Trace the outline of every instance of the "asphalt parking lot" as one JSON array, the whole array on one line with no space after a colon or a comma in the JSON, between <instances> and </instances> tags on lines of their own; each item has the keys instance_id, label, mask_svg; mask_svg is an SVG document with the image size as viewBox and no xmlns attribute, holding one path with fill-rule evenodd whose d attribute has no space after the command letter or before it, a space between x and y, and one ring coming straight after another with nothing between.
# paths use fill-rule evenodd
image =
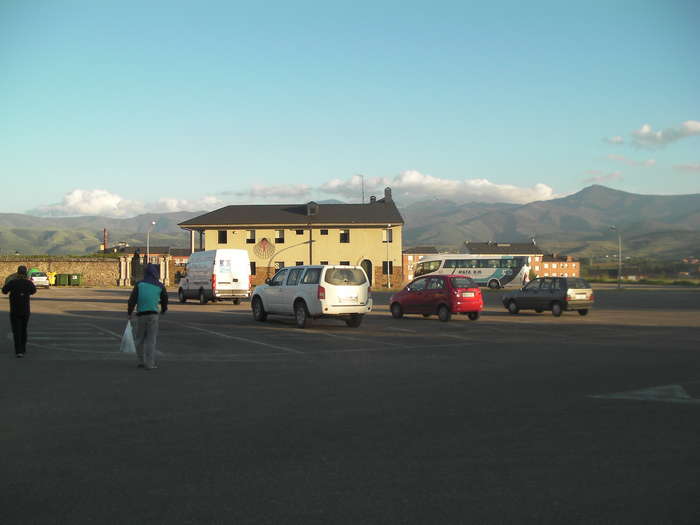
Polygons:
<instances>
[{"instance_id":1,"label":"asphalt parking lot","mask_svg":"<svg viewBox=\"0 0 700 525\"><path fill-rule=\"evenodd\" d=\"M700 523L700 289L681 288L597 289L595 309L586 318L569 311L557 319L547 313L509 315L499 302L500 293L485 292L487 306L478 322L457 315L449 324L412 315L396 321L388 313L387 294L375 293L375 309L356 330L336 320L318 320L309 331L297 329L291 319L271 317L266 323L254 323L247 304L178 304L171 292L171 310L161 318L159 369L150 372L135 368L135 357L118 353L125 322L128 289L59 288L39 291L33 300L28 355L24 360L14 359L6 313L0 319L5 351L2 358L0 507L6 523Z\"/></svg>"}]
</instances>

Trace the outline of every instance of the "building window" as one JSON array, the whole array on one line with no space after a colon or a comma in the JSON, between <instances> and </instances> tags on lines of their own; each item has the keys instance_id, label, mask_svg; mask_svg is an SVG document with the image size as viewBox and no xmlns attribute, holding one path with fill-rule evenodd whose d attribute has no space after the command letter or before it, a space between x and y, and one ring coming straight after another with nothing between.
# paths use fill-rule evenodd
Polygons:
<instances>
[{"instance_id":1,"label":"building window","mask_svg":"<svg viewBox=\"0 0 700 525\"><path fill-rule=\"evenodd\" d=\"M393 261L382 261L382 274L384 275L388 275L393 274Z\"/></svg>"},{"instance_id":2,"label":"building window","mask_svg":"<svg viewBox=\"0 0 700 525\"><path fill-rule=\"evenodd\" d=\"M556 269L557 268L557 264L555 263L552 264L552 269Z\"/></svg>"},{"instance_id":3,"label":"building window","mask_svg":"<svg viewBox=\"0 0 700 525\"><path fill-rule=\"evenodd\" d=\"M219 230L218 233L218 243L221 244L227 244L227 233L229 233L225 230Z\"/></svg>"},{"instance_id":4,"label":"building window","mask_svg":"<svg viewBox=\"0 0 700 525\"><path fill-rule=\"evenodd\" d=\"M539 271L540 269L540 267L539 266L535 266L534 269L535 271Z\"/></svg>"},{"instance_id":5,"label":"building window","mask_svg":"<svg viewBox=\"0 0 700 525\"><path fill-rule=\"evenodd\" d=\"M388 228L387 228L383 230L383 241L381 242L388 243L392 243L393 241L393 230Z\"/></svg>"},{"instance_id":6,"label":"building window","mask_svg":"<svg viewBox=\"0 0 700 525\"><path fill-rule=\"evenodd\" d=\"M304 234L304 230L300 229L297 229L296 231L295 229L296 235L302 235Z\"/></svg>"},{"instance_id":7,"label":"building window","mask_svg":"<svg viewBox=\"0 0 700 525\"><path fill-rule=\"evenodd\" d=\"M296 261L295 264L297 266L302 266L304 265L303 261Z\"/></svg>"},{"instance_id":8,"label":"building window","mask_svg":"<svg viewBox=\"0 0 700 525\"><path fill-rule=\"evenodd\" d=\"M350 241L350 234L349 230L345 229L346 230L340 230L340 235L339 242L342 243L349 243Z\"/></svg>"},{"instance_id":9,"label":"building window","mask_svg":"<svg viewBox=\"0 0 700 525\"><path fill-rule=\"evenodd\" d=\"M548 263L544 263L544 268L549 268L549 264Z\"/></svg>"},{"instance_id":10,"label":"building window","mask_svg":"<svg viewBox=\"0 0 700 525\"><path fill-rule=\"evenodd\" d=\"M247 230L247 234L246 243L249 244L255 244L256 240L256 231L254 230Z\"/></svg>"},{"instance_id":11,"label":"building window","mask_svg":"<svg viewBox=\"0 0 700 525\"><path fill-rule=\"evenodd\" d=\"M320 231L320 235L328 235L328 229L321 229Z\"/></svg>"},{"instance_id":12,"label":"building window","mask_svg":"<svg viewBox=\"0 0 700 525\"><path fill-rule=\"evenodd\" d=\"M254 261L250 261L250 272L252 276L256 275L256 262Z\"/></svg>"},{"instance_id":13,"label":"building window","mask_svg":"<svg viewBox=\"0 0 700 525\"><path fill-rule=\"evenodd\" d=\"M284 230L275 230L275 243L280 244L284 243Z\"/></svg>"},{"instance_id":14,"label":"building window","mask_svg":"<svg viewBox=\"0 0 700 525\"><path fill-rule=\"evenodd\" d=\"M350 265L350 262L348 261L340 261L340 263L338 264L348 266Z\"/></svg>"},{"instance_id":15,"label":"building window","mask_svg":"<svg viewBox=\"0 0 700 525\"><path fill-rule=\"evenodd\" d=\"M284 268L285 267L285 263L282 261L275 261L274 264L275 271L279 271L279 270Z\"/></svg>"},{"instance_id":16,"label":"building window","mask_svg":"<svg viewBox=\"0 0 700 525\"><path fill-rule=\"evenodd\" d=\"M320 264L323 265L327 265L330 263L327 261L320 261Z\"/></svg>"}]
</instances>

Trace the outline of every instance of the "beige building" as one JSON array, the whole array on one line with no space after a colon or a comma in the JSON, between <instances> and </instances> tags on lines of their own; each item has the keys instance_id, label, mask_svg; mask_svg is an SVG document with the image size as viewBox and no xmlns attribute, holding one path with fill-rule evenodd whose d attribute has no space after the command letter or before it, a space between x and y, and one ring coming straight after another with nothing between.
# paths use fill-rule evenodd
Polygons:
<instances>
[{"instance_id":1,"label":"beige building","mask_svg":"<svg viewBox=\"0 0 700 525\"><path fill-rule=\"evenodd\" d=\"M305 264L362 265L374 286L398 285L402 278L402 232L404 222L391 196L391 190L387 188L383 199L371 198L368 204L321 204L315 203L280 205L231 205L183 222L178 226L190 232L191 251L219 249L244 249L248 251L254 284L261 284L281 267Z\"/></svg>"}]
</instances>

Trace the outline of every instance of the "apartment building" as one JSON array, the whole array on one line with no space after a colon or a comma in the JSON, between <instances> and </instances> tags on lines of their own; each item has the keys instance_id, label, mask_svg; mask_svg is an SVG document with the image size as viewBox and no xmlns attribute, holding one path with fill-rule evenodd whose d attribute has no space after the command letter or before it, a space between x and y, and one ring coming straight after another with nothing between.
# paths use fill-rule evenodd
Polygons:
<instances>
[{"instance_id":1,"label":"apartment building","mask_svg":"<svg viewBox=\"0 0 700 525\"><path fill-rule=\"evenodd\" d=\"M312 201L304 204L268 205L230 205L180 223L180 227L190 232L190 251L232 248L248 250L254 284L260 284L282 267L305 264L362 265L374 286L398 285L402 279L402 238L404 221L393 200L390 188L386 188L382 199L371 198L368 204L320 204Z\"/></svg>"}]
</instances>

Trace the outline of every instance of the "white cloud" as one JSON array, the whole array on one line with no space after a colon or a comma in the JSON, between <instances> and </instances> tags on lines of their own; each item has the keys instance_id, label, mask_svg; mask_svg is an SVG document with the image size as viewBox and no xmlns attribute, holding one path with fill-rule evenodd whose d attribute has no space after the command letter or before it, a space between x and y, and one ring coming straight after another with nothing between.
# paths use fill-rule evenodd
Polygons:
<instances>
[{"instance_id":1,"label":"white cloud","mask_svg":"<svg viewBox=\"0 0 700 525\"><path fill-rule=\"evenodd\" d=\"M495 202L526 203L538 200L547 200L555 197L552 187L539 183L529 187L520 187L512 185L494 183L486 179L470 179L456 180L439 178L411 170L402 172L394 177L364 177L365 193L368 195L374 192L381 198L384 187L391 187L394 198L406 202L432 197L440 197L465 202L472 201ZM320 186L319 190L325 193L358 200L361 193L362 178L356 175L348 179L334 179Z\"/></svg>"},{"instance_id":2,"label":"white cloud","mask_svg":"<svg viewBox=\"0 0 700 525\"><path fill-rule=\"evenodd\" d=\"M618 171L607 173L605 173L599 170L589 170L584 173L592 176L588 178L584 179L584 182L591 183L600 183L613 181L622 179L622 172Z\"/></svg>"},{"instance_id":3,"label":"white cloud","mask_svg":"<svg viewBox=\"0 0 700 525\"><path fill-rule=\"evenodd\" d=\"M664 146L672 142L688 137L696 135L700 135L700 121L689 120L684 122L675 128L670 128L660 131L653 131L651 124L645 124L638 130L632 132L634 145L651 148Z\"/></svg>"},{"instance_id":4,"label":"white cloud","mask_svg":"<svg viewBox=\"0 0 700 525\"><path fill-rule=\"evenodd\" d=\"M611 144L617 145L624 144L624 139L620 136L614 136L612 137L607 137L602 140L605 142Z\"/></svg>"},{"instance_id":5,"label":"white cloud","mask_svg":"<svg viewBox=\"0 0 700 525\"><path fill-rule=\"evenodd\" d=\"M607 159L622 163L629 166L636 166L651 167L656 165L656 159L650 159L643 161L637 161L633 159L630 159L622 155L608 154Z\"/></svg>"},{"instance_id":6,"label":"white cloud","mask_svg":"<svg viewBox=\"0 0 700 525\"><path fill-rule=\"evenodd\" d=\"M675 169L681 171L700 172L700 163L696 163L698 164L689 164L677 165L673 166L674 168Z\"/></svg>"},{"instance_id":7,"label":"white cloud","mask_svg":"<svg viewBox=\"0 0 700 525\"><path fill-rule=\"evenodd\" d=\"M163 197L154 202L132 201L103 189L75 189L65 195L60 203L41 206L26 213L42 216L76 216L95 215L120 218L133 216L144 213L163 213L181 211L209 211L230 204L255 203L272 200L295 203L304 202L312 197L339 196L349 202L361 202L362 176L356 175L347 179L334 179L315 187L303 184L293 185L264 185L256 184L245 190L235 192L229 191L192 200ZM494 183L486 179L473 179L455 180L438 178L415 171L405 171L393 177L365 177L364 181L366 198L373 194L381 199L385 187L391 187L394 198L403 203L435 197L445 198L460 202L472 201L522 203L556 198L552 188L544 184L536 184L526 187Z\"/></svg>"},{"instance_id":8,"label":"white cloud","mask_svg":"<svg viewBox=\"0 0 700 525\"><path fill-rule=\"evenodd\" d=\"M235 193L238 196L245 196L253 198L271 199L280 198L287 198L296 199L308 196L311 191L311 187L305 184L291 185L272 185L268 186L255 184L247 191Z\"/></svg>"},{"instance_id":9,"label":"white cloud","mask_svg":"<svg viewBox=\"0 0 700 525\"><path fill-rule=\"evenodd\" d=\"M161 212L194 211L210 210L221 207L225 204L222 200L214 196L205 196L201 198L192 200L186 200L171 198L162 198L147 208L148 213Z\"/></svg>"},{"instance_id":10,"label":"white cloud","mask_svg":"<svg viewBox=\"0 0 700 525\"><path fill-rule=\"evenodd\" d=\"M89 190L75 189L65 195L60 203L42 206L28 212L28 213L41 216L86 216L95 215L120 218L133 216L144 213L209 210L224 205L220 199L208 196L195 200L181 200L170 198L162 198L153 203L128 200L106 190L98 189Z\"/></svg>"}]
</instances>

